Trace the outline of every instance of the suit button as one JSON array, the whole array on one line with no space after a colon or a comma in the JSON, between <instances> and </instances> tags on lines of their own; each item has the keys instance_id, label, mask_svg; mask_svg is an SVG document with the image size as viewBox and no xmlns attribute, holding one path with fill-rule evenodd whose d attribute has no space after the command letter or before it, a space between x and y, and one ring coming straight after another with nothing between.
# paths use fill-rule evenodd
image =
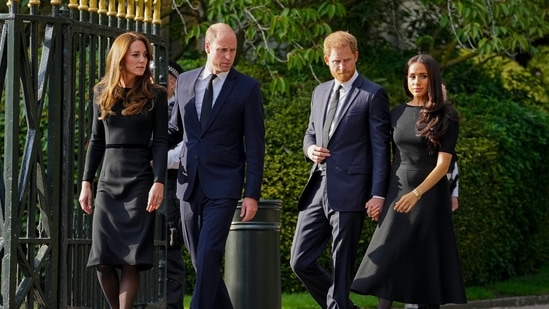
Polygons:
<instances>
[{"instance_id":1,"label":"suit button","mask_svg":"<svg viewBox=\"0 0 549 309\"><path fill-rule=\"evenodd\" d=\"M198 155L194 155L193 159L194 157L194 160L196 160L198 159Z\"/></svg>"}]
</instances>

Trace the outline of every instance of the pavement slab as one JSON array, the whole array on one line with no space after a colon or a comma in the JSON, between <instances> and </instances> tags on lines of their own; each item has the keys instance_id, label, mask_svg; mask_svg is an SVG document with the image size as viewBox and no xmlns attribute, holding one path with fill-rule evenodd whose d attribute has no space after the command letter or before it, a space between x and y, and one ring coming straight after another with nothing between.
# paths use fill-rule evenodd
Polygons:
<instances>
[{"instance_id":1,"label":"pavement slab","mask_svg":"<svg viewBox=\"0 0 549 309\"><path fill-rule=\"evenodd\" d=\"M518 308L525 309L549 309L549 295L541 295L539 296L511 297L505 298L499 298L486 300L472 301L466 304L446 305L440 307L446 309L483 309L481 308L489 309L514 309Z\"/></svg>"}]
</instances>

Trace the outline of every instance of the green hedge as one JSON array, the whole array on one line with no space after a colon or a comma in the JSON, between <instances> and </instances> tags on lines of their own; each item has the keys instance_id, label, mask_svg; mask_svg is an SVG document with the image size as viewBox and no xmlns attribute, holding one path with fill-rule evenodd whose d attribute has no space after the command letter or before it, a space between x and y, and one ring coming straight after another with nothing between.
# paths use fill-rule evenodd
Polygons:
<instances>
[{"instance_id":1,"label":"green hedge","mask_svg":"<svg viewBox=\"0 0 549 309\"><path fill-rule=\"evenodd\" d=\"M458 146L460 173L460 208L456 216L456 226L466 281L472 283L485 283L533 271L548 257L540 251L540 240L544 239L540 233L543 224L547 222L547 212L549 208L547 203L549 166L547 162L549 151L549 117L539 110L513 101L488 97L480 95L458 95L459 100L469 104L459 109L462 119L461 134Z\"/></svg>"},{"instance_id":2,"label":"green hedge","mask_svg":"<svg viewBox=\"0 0 549 309\"><path fill-rule=\"evenodd\" d=\"M549 166L549 128L548 103L537 99L546 97L547 86L527 71L518 69L515 64L506 59L496 58L479 66L471 62L449 73L457 107L461 116L460 135L457 147L459 157L460 177L460 208L455 215L455 225L465 278L467 285L482 284L536 271L549 257L549 237L548 228ZM471 70L466 76L461 73ZM514 73L508 74L511 69Z\"/></svg>"}]
</instances>

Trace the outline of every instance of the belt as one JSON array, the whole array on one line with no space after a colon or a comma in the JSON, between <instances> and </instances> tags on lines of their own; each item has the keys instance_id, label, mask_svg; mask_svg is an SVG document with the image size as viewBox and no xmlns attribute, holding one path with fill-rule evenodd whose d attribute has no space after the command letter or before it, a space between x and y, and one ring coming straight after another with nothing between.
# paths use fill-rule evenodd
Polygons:
<instances>
[{"instance_id":1,"label":"belt","mask_svg":"<svg viewBox=\"0 0 549 309\"><path fill-rule=\"evenodd\" d=\"M147 149L149 148L148 145L136 144L107 144L106 143L105 148L112 148L125 149L123 148L132 149L137 149L135 148L143 149Z\"/></svg>"}]
</instances>

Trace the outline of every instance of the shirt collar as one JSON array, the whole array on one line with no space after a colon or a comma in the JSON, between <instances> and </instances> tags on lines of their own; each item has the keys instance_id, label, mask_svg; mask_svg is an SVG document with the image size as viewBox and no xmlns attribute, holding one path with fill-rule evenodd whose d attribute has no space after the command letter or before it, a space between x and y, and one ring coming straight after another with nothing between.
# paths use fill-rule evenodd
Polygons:
<instances>
[{"instance_id":1,"label":"shirt collar","mask_svg":"<svg viewBox=\"0 0 549 309\"><path fill-rule=\"evenodd\" d=\"M342 83L340 83L336 80L335 80L333 89L331 90L333 91L337 90L340 84L342 87L344 92L346 93L350 91L355 80L357 79L358 75L359 75L357 70L356 69L351 79L346 82Z\"/></svg>"},{"instance_id":2,"label":"shirt collar","mask_svg":"<svg viewBox=\"0 0 549 309\"><path fill-rule=\"evenodd\" d=\"M212 73L208 66L205 66L205 67L202 73L202 79L206 79L209 78ZM223 72L216 74L218 79L223 82L226 78L229 72L228 70L227 72Z\"/></svg>"}]
</instances>

